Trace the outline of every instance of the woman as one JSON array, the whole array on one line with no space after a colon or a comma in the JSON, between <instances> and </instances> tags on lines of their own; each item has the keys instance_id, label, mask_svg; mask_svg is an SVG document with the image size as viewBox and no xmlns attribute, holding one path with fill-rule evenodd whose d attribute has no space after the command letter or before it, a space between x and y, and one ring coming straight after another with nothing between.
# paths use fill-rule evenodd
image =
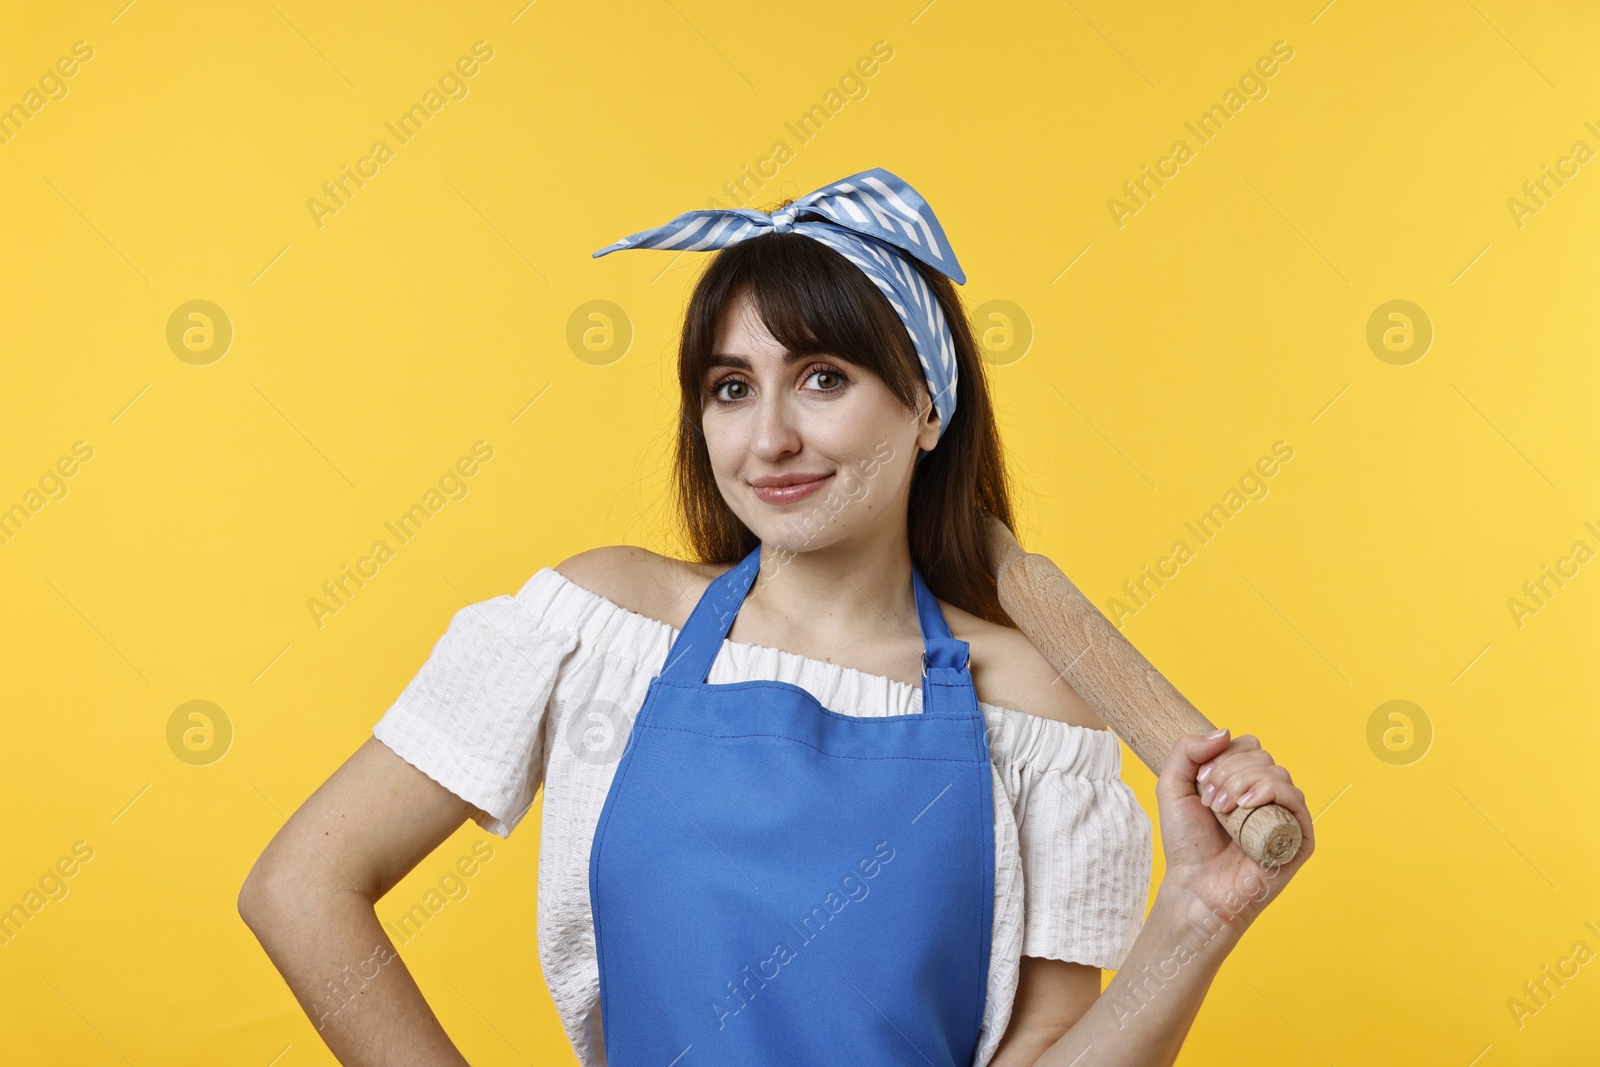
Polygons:
<instances>
[{"instance_id":1,"label":"woman","mask_svg":"<svg viewBox=\"0 0 1600 1067\"><path fill-rule=\"evenodd\" d=\"M877 168L831 184L772 213L695 211L605 248L719 249L690 299L681 341L675 486L693 561L622 547L590 550L535 574L519 592L463 608L368 742L307 801L264 852L241 892L239 910L343 1064L463 1063L374 918L373 903L468 818L505 837L544 786L539 897L540 962L571 1042L584 1067L644 1064L1171 1064L1222 958L1312 853L1304 796L1251 736L1181 737L1156 786L1168 870L1147 918L1150 823L1120 775L1120 744L1005 615L982 557L981 511L1012 525L1002 455L976 346L951 280L965 280L928 204L896 176ZM1300 819L1302 851L1282 868L1263 870L1230 841L1213 814L1275 801ZM329 1012L328 981L378 951L394 962ZM1102 994L1101 969L1119 972Z\"/></svg>"}]
</instances>

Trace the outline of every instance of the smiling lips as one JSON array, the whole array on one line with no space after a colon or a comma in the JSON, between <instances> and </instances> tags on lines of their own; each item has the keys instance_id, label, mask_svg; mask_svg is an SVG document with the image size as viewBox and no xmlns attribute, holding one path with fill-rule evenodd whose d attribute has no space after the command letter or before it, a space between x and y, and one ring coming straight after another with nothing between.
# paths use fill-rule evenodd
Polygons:
<instances>
[{"instance_id":1,"label":"smiling lips","mask_svg":"<svg viewBox=\"0 0 1600 1067\"><path fill-rule=\"evenodd\" d=\"M833 475L790 474L779 476L770 476L757 479L751 483L758 498L769 504L782 505L797 501L813 493Z\"/></svg>"}]
</instances>

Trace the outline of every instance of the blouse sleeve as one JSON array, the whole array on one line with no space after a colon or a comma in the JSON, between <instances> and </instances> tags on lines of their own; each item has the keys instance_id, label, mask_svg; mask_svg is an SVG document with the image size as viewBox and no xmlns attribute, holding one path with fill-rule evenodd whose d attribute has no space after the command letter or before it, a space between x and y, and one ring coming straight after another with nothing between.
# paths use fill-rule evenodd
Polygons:
<instances>
[{"instance_id":1,"label":"blouse sleeve","mask_svg":"<svg viewBox=\"0 0 1600 1067\"><path fill-rule=\"evenodd\" d=\"M1010 737L1004 769L1013 798L1024 881L1023 955L1076 962L1111 970L1119 969L1143 925L1152 869L1152 823L1131 788L1120 777L1121 743L1114 733L1018 712L1007 712Z\"/></svg>"},{"instance_id":2,"label":"blouse sleeve","mask_svg":"<svg viewBox=\"0 0 1600 1067\"><path fill-rule=\"evenodd\" d=\"M545 608L556 584L543 580L544 570L514 595L501 595L459 609L423 665L372 730L374 736L406 761L479 810L472 817L480 825L503 838L523 819L542 783L546 766L545 719L562 663L578 644L576 632L547 624Z\"/></svg>"}]
</instances>

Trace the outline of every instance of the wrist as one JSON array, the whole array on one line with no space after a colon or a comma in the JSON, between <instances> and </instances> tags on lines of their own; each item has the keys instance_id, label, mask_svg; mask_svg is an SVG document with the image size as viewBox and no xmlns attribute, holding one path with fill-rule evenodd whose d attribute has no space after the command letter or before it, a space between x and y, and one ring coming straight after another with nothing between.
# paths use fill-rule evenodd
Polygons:
<instances>
[{"instance_id":1,"label":"wrist","mask_svg":"<svg viewBox=\"0 0 1600 1067\"><path fill-rule=\"evenodd\" d=\"M1240 897L1223 905L1213 905L1188 888L1164 878L1159 887L1155 907L1161 909L1174 932L1186 940L1222 946L1225 951L1237 943L1254 918L1252 903L1248 898Z\"/></svg>"}]
</instances>

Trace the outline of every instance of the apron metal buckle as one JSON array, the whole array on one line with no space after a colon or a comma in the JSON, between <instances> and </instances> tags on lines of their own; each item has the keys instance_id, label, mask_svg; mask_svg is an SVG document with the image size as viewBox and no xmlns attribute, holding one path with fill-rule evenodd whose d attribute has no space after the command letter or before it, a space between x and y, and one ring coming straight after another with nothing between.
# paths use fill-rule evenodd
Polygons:
<instances>
[{"instance_id":1,"label":"apron metal buckle","mask_svg":"<svg viewBox=\"0 0 1600 1067\"><path fill-rule=\"evenodd\" d=\"M928 666L927 652L925 648L921 654L922 666L922 676L925 680L927 676ZM970 644L969 644L964 656L960 669L966 669L970 662Z\"/></svg>"}]
</instances>

